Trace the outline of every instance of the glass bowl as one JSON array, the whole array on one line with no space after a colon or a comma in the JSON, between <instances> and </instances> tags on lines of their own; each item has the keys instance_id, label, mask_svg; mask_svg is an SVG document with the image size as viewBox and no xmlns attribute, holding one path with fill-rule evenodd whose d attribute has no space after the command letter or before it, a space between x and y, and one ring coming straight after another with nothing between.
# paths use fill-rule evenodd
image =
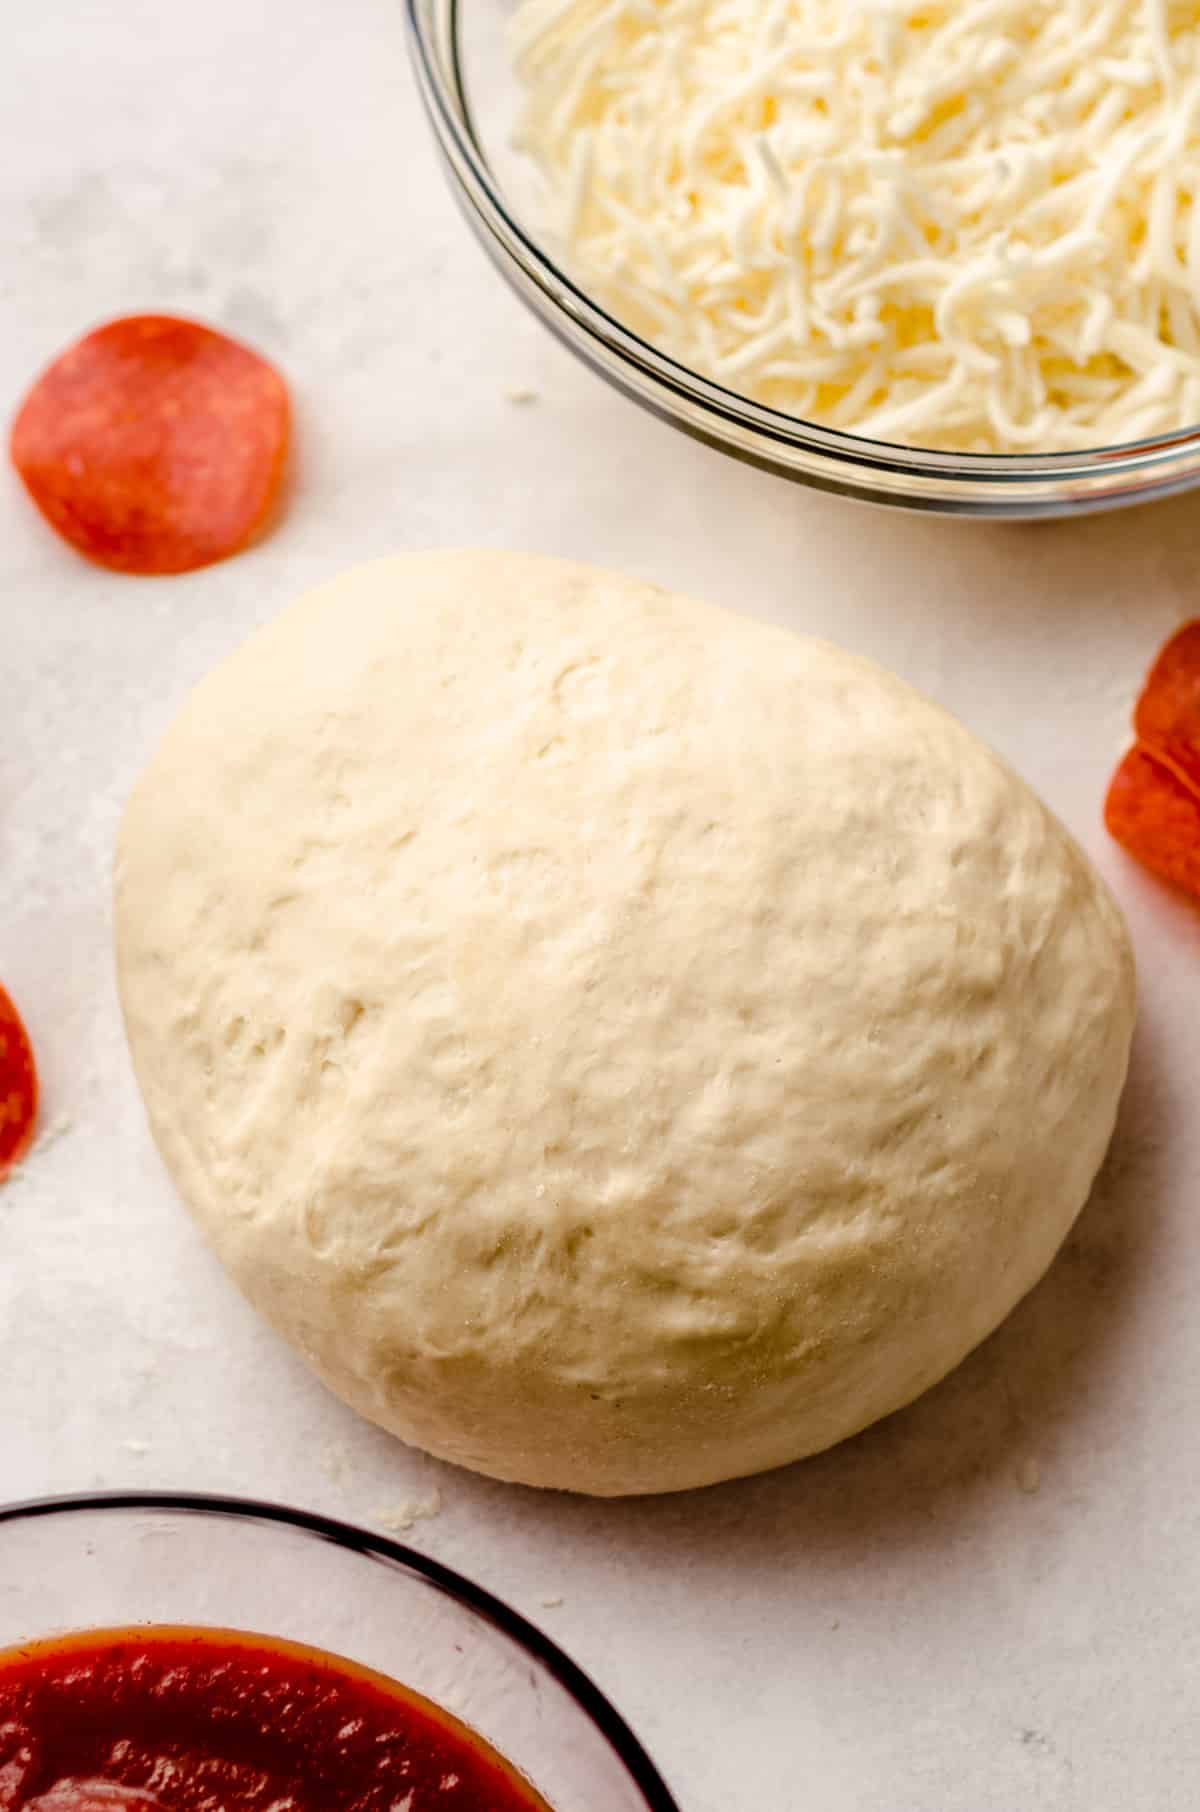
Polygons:
<instances>
[{"instance_id":1,"label":"glass bowl","mask_svg":"<svg viewBox=\"0 0 1200 1812\"><path fill-rule=\"evenodd\" d=\"M689 435L751 463L814 487L866 501L967 516L1061 516L1145 501L1200 484L1200 427L1156 440L1055 455L973 455L914 449L831 430L753 403L667 357L607 314L554 260L539 242L528 172L510 146L518 93L504 42L504 24L513 0L404 0L420 91L455 192L468 221L505 278L555 335L618 389Z\"/></svg>"},{"instance_id":2,"label":"glass bowl","mask_svg":"<svg viewBox=\"0 0 1200 1812\"><path fill-rule=\"evenodd\" d=\"M327 1650L389 1676L445 1707L486 1739L531 1781L556 1812L679 1812L675 1801L633 1733L599 1690L553 1642L491 1594L440 1564L387 1539L317 1515L226 1497L130 1493L54 1499L0 1508L0 1647L72 1630L148 1624L197 1625L257 1632Z\"/></svg>"}]
</instances>

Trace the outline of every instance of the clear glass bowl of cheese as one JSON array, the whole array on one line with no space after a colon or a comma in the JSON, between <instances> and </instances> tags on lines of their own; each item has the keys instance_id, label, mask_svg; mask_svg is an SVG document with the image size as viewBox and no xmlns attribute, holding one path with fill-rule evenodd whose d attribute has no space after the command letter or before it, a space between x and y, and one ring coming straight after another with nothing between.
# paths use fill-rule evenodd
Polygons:
<instances>
[{"instance_id":1,"label":"clear glass bowl of cheese","mask_svg":"<svg viewBox=\"0 0 1200 1812\"><path fill-rule=\"evenodd\" d=\"M552 246L532 163L515 145L523 95L514 69L509 31L514 0L404 0L421 95L457 199L469 223L503 276L552 332L613 386L688 434L732 455L808 485L865 501L971 516L1028 517L1067 515L1140 502L1200 484L1200 425L1175 432L1155 427L1140 437L1064 452L937 451L827 426L739 393L733 376L725 386L670 355L610 311Z\"/></svg>"}]
</instances>

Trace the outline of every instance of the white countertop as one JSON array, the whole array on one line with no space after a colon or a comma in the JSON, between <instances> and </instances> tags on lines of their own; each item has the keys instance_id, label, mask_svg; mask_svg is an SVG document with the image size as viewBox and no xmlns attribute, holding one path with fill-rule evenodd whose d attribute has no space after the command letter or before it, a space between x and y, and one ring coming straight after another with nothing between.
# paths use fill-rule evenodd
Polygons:
<instances>
[{"instance_id":1,"label":"white countertop","mask_svg":"<svg viewBox=\"0 0 1200 1812\"><path fill-rule=\"evenodd\" d=\"M1195 1812L1200 1774L1200 916L1128 865L1104 838L1098 811L1139 675L1171 627L1200 608L1200 498L1072 525L993 527L891 516L811 496L689 443L607 390L522 313L468 236L434 164L405 62L398 0L107 0L3 0L0 403L6 416L42 362L96 319L137 307L190 311L255 341L289 373L299 409L299 475L289 519L254 553L183 579L136 582L88 568L46 530L11 479L0 479L0 976L23 1007L42 1064L48 1137L0 1194L0 1498L134 1483L262 1494L363 1521L438 1487L444 1507L407 1539L485 1582L541 1623L615 1696L690 1812ZM823 1458L758 1480L673 1499L601 1504L504 1487L429 1461L365 1426L324 1392L239 1300L179 1208L147 1136L118 1025L109 942L108 872L114 828L125 790L191 683L301 588L356 560L409 545L468 542L529 547L612 564L836 639L892 664L1008 754L1093 852L1129 914L1142 968L1142 1017L1119 1135L1096 1196L1052 1274L986 1347L917 1406Z\"/></svg>"}]
</instances>

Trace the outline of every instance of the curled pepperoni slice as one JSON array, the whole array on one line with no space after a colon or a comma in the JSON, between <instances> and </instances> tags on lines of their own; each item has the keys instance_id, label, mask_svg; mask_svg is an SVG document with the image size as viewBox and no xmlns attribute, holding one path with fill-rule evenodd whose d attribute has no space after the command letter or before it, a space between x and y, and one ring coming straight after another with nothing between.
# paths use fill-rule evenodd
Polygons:
<instances>
[{"instance_id":1,"label":"curled pepperoni slice","mask_svg":"<svg viewBox=\"0 0 1200 1812\"><path fill-rule=\"evenodd\" d=\"M22 1157L31 1142L37 1110L38 1086L35 1064L28 1036L16 1008L4 989L0 986L0 1176Z\"/></svg>"},{"instance_id":2,"label":"curled pepperoni slice","mask_svg":"<svg viewBox=\"0 0 1200 1812\"><path fill-rule=\"evenodd\" d=\"M181 573L238 552L263 528L278 495L287 455L290 413L287 387L277 370L248 348L196 322L167 316L146 315L118 319L92 332L61 354L36 381L18 412L11 435L11 459L41 513L78 552L106 567L139 574Z\"/></svg>"},{"instance_id":3,"label":"curled pepperoni slice","mask_svg":"<svg viewBox=\"0 0 1200 1812\"><path fill-rule=\"evenodd\" d=\"M1134 712L1136 743L1122 760L1111 782L1105 805L1105 824L1117 841L1151 871L1200 897L1200 618L1181 628L1161 650L1148 676Z\"/></svg>"},{"instance_id":4,"label":"curled pepperoni slice","mask_svg":"<svg viewBox=\"0 0 1200 1812\"><path fill-rule=\"evenodd\" d=\"M1135 712L1134 727L1138 740L1154 750L1182 781L1200 792L1200 618L1185 625L1165 644L1150 673Z\"/></svg>"},{"instance_id":5,"label":"curled pepperoni slice","mask_svg":"<svg viewBox=\"0 0 1200 1812\"><path fill-rule=\"evenodd\" d=\"M1113 776L1105 803L1105 823L1112 836L1133 856L1158 876L1200 897L1200 794L1195 793L1151 750L1140 743L1128 751Z\"/></svg>"}]
</instances>

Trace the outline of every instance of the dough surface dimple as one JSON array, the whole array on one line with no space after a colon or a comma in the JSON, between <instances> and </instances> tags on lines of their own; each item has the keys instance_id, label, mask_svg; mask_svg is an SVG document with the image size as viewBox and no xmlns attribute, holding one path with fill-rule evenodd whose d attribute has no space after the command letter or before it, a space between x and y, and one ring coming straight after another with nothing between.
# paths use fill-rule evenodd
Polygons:
<instances>
[{"instance_id":1,"label":"dough surface dimple","mask_svg":"<svg viewBox=\"0 0 1200 1812\"><path fill-rule=\"evenodd\" d=\"M307 596L251 640L195 691L134 792L121 833L117 882L117 954L129 1038L152 1127L179 1189L243 1291L356 1409L431 1452L504 1478L606 1494L675 1489L751 1472L819 1450L905 1403L956 1364L1041 1276L1085 1199L1113 1126L1134 1016L1132 963L1120 916L1081 853L1030 791L960 725L867 661L601 571L512 554L404 555L355 570Z\"/></svg>"}]
</instances>

